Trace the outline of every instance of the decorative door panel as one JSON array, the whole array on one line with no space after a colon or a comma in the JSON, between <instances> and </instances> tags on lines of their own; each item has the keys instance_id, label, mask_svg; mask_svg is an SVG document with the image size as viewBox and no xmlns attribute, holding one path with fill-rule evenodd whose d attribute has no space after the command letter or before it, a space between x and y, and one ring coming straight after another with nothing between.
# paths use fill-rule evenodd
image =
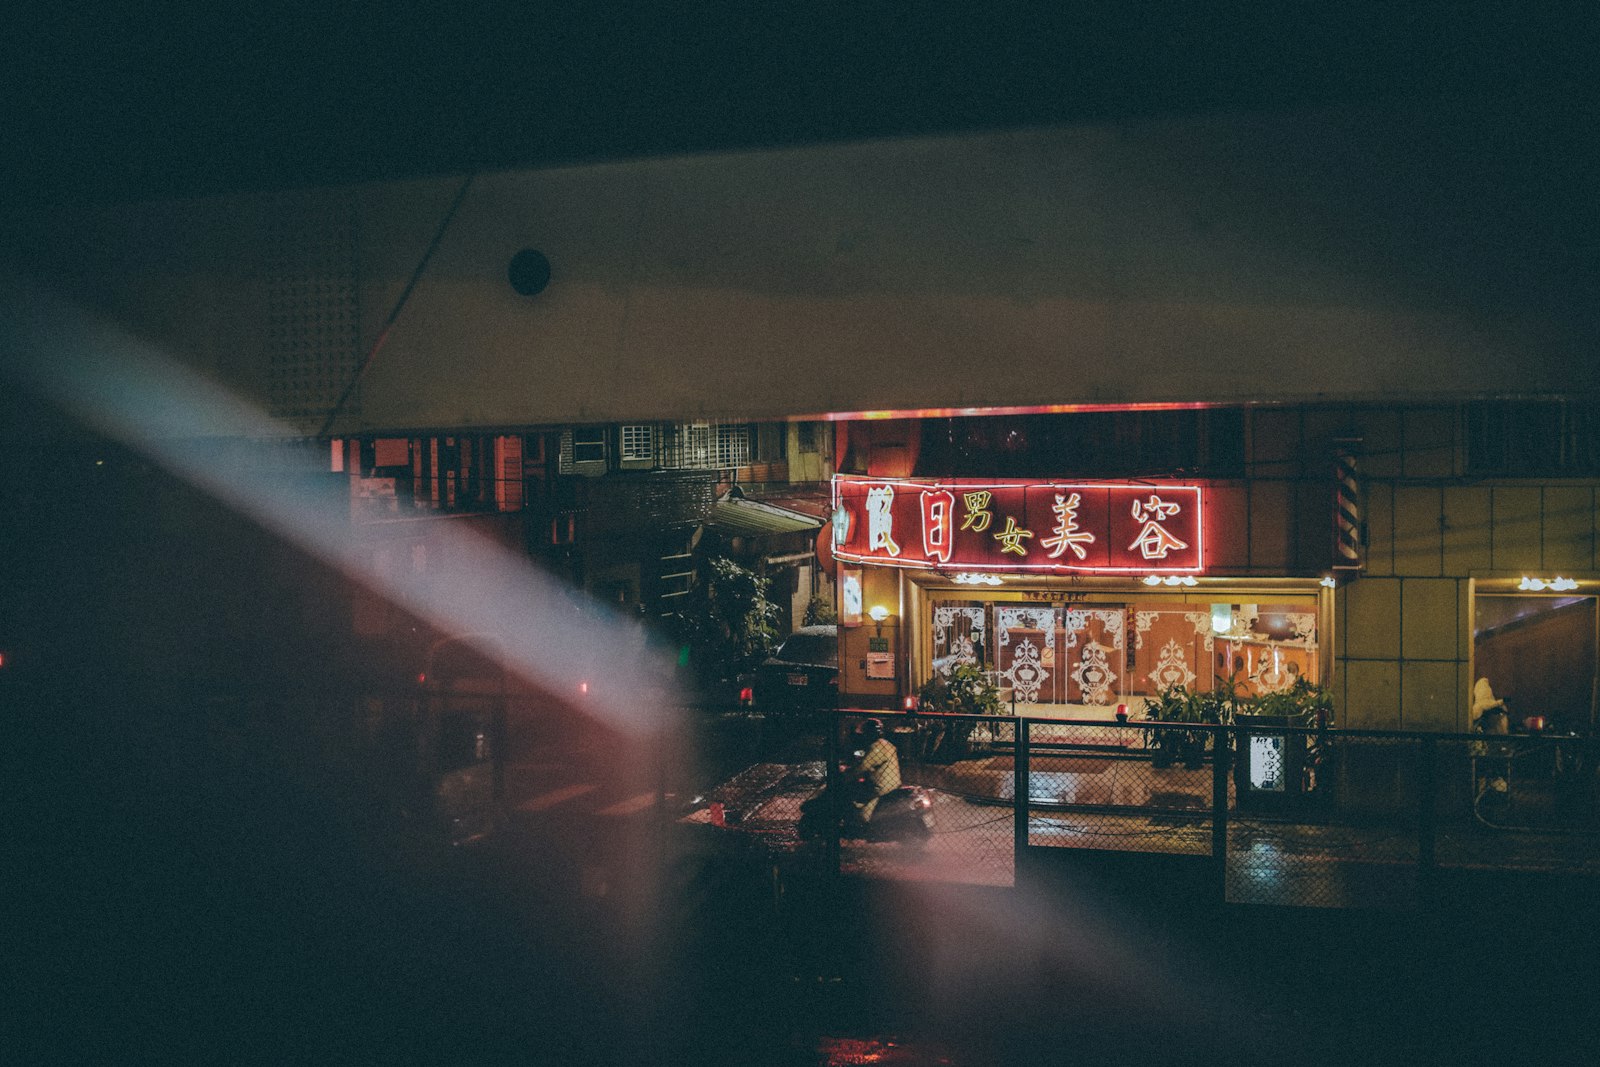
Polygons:
<instances>
[{"instance_id":1,"label":"decorative door panel","mask_svg":"<svg viewBox=\"0 0 1600 1067\"><path fill-rule=\"evenodd\" d=\"M959 664L985 666L987 658L985 654L987 613L986 605L979 602L935 602L933 609L933 666L937 672L948 675L953 667Z\"/></svg>"},{"instance_id":2,"label":"decorative door panel","mask_svg":"<svg viewBox=\"0 0 1600 1067\"><path fill-rule=\"evenodd\" d=\"M1063 609L1059 659L1065 678L1065 699L1067 703L1107 706L1116 704L1127 689L1125 610L1120 606L1095 607L1069 606Z\"/></svg>"},{"instance_id":3,"label":"decorative door panel","mask_svg":"<svg viewBox=\"0 0 1600 1067\"><path fill-rule=\"evenodd\" d=\"M1130 694L1152 696L1171 686L1181 685L1191 691L1209 691L1214 685L1214 640L1210 616L1201 605L1174 604L1169 606L1137 606L1130 611L1133 627L1133 647L1129 654L1130 668Z\"/></svg>"},{"instance_id":4,"label":"decorative door panel","mask_svg":"<svg viewBox=\"0 0 1600 1067\"><path fill-rule=\"evenodd\" d=\"M1060 703L1063 699L1063 678L1058 662L1058 611L1053 605L996 604L997 679L1000 685L1012 689L1016 703Z\"/></svg>"}]
</instances>

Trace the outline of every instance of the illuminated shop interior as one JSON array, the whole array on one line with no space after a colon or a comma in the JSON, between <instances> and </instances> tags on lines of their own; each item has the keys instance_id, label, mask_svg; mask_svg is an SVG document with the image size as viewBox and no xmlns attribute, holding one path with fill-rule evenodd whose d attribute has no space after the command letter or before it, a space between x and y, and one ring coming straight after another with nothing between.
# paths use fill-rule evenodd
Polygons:
<instances>
[{"instance_id":1,"label":"illuminated shop interior","mask_svg":"<svg viewBox=\"0 0 1600 1067\"><path fill-rule=\"evenodd\" d=\"M1021 715L1068 718L1111 718L1120 703L1139 713L1145 699L1174 684L1203 693L1230 679L1242 698L1288 689L1299 679L1322 685L1328 660L1325 645L1331 625L1331 592L1314 579L1239 581L1197 578L1192 585L1154 587L1124 579L1001 577L998 585L974 586L957 574L907 576L907 618L914 621L909 686L913 691L935 673L963 663L977 666L993 678L1003 702Z\"/></svg>"}]
</instances>

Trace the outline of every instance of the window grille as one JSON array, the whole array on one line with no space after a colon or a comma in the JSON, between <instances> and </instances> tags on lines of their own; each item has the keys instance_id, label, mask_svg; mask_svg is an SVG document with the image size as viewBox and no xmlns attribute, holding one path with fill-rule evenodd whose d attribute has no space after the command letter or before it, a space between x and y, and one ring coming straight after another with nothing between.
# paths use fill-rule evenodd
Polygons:
<instances>
[{"instance_id":1,"label":"window grille","mask_svg":"<svg viewBox=\"0 0 1600 1067\"><path fill-rule=\"evenodd\" d=\"M1556 401L1537 402L1495 401L1471 403L1465 407L1468 476L1548 477L1553 476L1585 477L1600 473L1600 404Z\"/></svg>"},{"instance_id":2,"label":"window grille","mask_svg":"<svg viewBox=\"0 0 1600 1067\"><path fill-rule=\"evenodd\" d=\"M738 467L749 463L751 454L751 435L749 423L697 422L674 425L666 434L662 446L661 466L673 469L705 469Z\"/></svg>"},{"instance_id":3,"label":"window grille","mask_svg":"<svg viewBox=\"0 0 1600 1067\"><path fill-rule=\"evenodd\" d=\"M654 428L649 424L628 424L621 427L621 460L626 461L651 461L654 457Z\"/></svg>"}]
</instances>

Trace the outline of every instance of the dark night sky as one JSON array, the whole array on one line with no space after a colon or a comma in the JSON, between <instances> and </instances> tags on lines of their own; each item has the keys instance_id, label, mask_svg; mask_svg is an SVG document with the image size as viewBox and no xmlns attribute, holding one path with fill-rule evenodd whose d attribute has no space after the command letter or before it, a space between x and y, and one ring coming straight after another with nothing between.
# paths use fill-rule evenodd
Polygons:
<instances>
[{"instance_id":1,"label":"dark night sky","mask_svg":"<svg viewBox=\"0 0 1600 1067\"><path fill-rule=\"evenodd\" d=\"M1468 96L1590 84L1593 18L1589 4L1488 5L1473 0L1417 4L1215 3L939 3L883 5L715 0L697 4L478 4L444 2L381 5L362 14L301 5L37 5L13 23L4 66L4 175L13 207L80 196L139 197L361 180L701 149L1162 114L1355 102L1388 96Z\"/></svg>"}]
</instances>

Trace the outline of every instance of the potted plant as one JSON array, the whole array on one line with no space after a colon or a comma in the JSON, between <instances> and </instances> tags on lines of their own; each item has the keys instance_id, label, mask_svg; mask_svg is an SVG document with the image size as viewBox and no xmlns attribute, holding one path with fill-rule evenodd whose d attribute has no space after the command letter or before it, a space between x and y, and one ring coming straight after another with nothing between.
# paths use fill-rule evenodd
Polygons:
<instances>
[{"instance_id":1,"label":"potted plant","mask_svg":"<svg viewBox=\"0 0 1600 1067\"><path fill-rule=\"evenodd\" d=\"M1180 724L1200 721L1199 694L1191 692L1184 684L1175 684L1162 689L1152 698L1146 698L1144 704L1145 718L1152 724L1143 728L1145 745L1152 753L1152 764L1159 769L1171 767L1189 746L1189 731L1183 728Z\"/></svg>"},{"instance_id":2,"label":"potted plant","mask_svg":"<svg viewBox=\"0 0 1600 1067\"><path fill-rule=\"evenodd\" d=\"M1280 718L1289 726L1327 728L1333 724L1334 711L1332 695L1327 689L1317 686L1301 675L1289 688L1257 697L1249 703L1249 710L1252 715Z\"/></svg>"},{"instance_id":3,"label":"potted plant","mask_svg":"<svg viewBox=\"0 0 1600 1067\"><path fill-rule=\"evenodd\" d=\"M986 672L974 664L957 664L946 673L937 673L919 690L917 702L918 712L966 716L999 716L1007 714L997 688ZM975 724L970 718L930 723L924 735L924 759L960 759L971 751Z\"/></svg>"},{"instance_id":4,"label":"potted plant","mask_svg":"<svg viewBox=\"0 0 1600 1067\"><path fill-rule=\"evenodd\" d=\"M1180 760L1190 769L1199 769L1203 764L1212 731L1186 728L1185 724L1225 724L1230 723L1237 704L1236 686L1232 680L1218 677L1215 689L1207 692L1193 692L1181 683L1159 690L1156 697L1145 699L1145 717L1153 723L1145 729L1145 746L1152 750L1152 763L1158 768L1165 768Z\"/></svg>"}]
</instances>

